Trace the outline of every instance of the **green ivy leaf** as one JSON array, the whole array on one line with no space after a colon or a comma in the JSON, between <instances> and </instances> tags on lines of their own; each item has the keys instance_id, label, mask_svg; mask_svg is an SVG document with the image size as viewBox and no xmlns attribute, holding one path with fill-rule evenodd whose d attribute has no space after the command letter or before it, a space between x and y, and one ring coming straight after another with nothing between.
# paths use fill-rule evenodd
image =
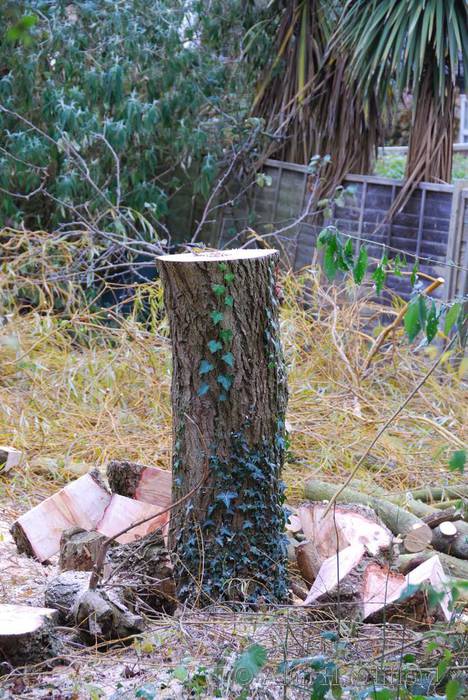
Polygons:
<instances>
[{"instance_id":1,"label":"green ivy leaf","mask_svg":"<svg viewBox=\"0 0 468 700\"><path fill-rule=\"evenodd\" d=\"M421 326L419 306L419 300L417 296L410 302L407 310L404 316L404 326L410 342L412 342L421 330Z\"/></svg>"},{"instance_id":2,"label":"green ivy leaf","mask_svg":"<svg viewBox=\"0 0 468 700\"><path fill-rule=\"evenodd\" d=\"M222 322L224 318L224 314L219 311L215 310L211 312L210 316L215 326Z\"/></svg>"},{"instance_id":3,"label":"green ivy leaf","mask_svg":"<svg viewBox=\"0 0 468 700\"><path fill-rule=\"evenodd\" d=\"M356 284L361 284L363 280L367 270L368 264L368 255L367 250L365 246L361 246L359 253L358 258L353 270L353 274L354 280Z\"/></svg>"},{"instance_id":4,"label":"green ivy leaf","mask_svg":"<svg viewBox=\"0 0 468 700\"><path fill-rule=\"evenodd\" d=\"M230 329L224 329L220 330L219 335L222 341L227 344L231 342L233 337L233 331Z\"/></svg>"},{"instance_id":5,"label":"green ivy leaf","mask_svg":"<svg viewBox=\"0 0 468 700\"><path fill-rule=\"evenodd\" d=\"M232 353L230 352L226 352L222 357L223 361L230 367L232 368L234 365L234 357Z\"/></svg>"},{"instance_id":6,"label":"green ivy leaf","mask_svg":"<svg viewBox=\"0 0 468 700\"><path fill-rule=\"evenodd\" d=\"M354 255L353 246L353 242L351 238L348 238L343 250L343 260L346 265L348 270L351 270L353 265Z\"/></svg>"},{"instance_id":7,"label":"green ivy leaf","mask_svg":"<svg viewBox=\"0 0 468 700\"><path fill-rule=\"evenodd\" d=\"M461 473L465 473L464 472L466 461L466 452L465 448L460 450L457 450L453 452L450 458L449 463L449 471L457 471Z\"/></svg>"},{"instance_id":8,"label":"green ivy leaf","mask_svg":"<svg viewBox=\"0 0 468 700\"><path fill-rule=\"evenodd\" d=\"M231 283L234 279L235 277L234 273L230 272L228 272L224 274L224 279L227 284Z\"/></svg>"},{"instance_id":9,"label":"green ivy leaf","mask_svg":"<svg viewBox=\"0 0 468 700\"><path fill-rule=\"evenodd\" d=\"M462 688L461 684L457 679L453 678L453 679L449 680L445 688L445 692L446 700L457 700L457 698L462 697Z\"/></svg>"},{"instance_id":10,"label":"green ivy leaf","mask_svg":"<svg viewBox=\"0 0 468 700\"><path fill-rule=\"evenodd\" d=\"M212 289L215 295L218 297L222 296L225 293L226 289L224 285L218 284L212 284Z\"/></svg>"},{"instance_id":11,"label":"green ivy leaf","mask_svg":"<svg viewBox=\"0 0 468 700\"><path fill-rule=\"evenodd\" d=\"M446 314L444 328L444 334L447 336L457 321L459 316L462 309L462 306L460 302L456 302L456 303L452 305Z\"/></svg>"},{"instance_id":12,"label":"green ivy leaf","mask_svg":"<svg viewBox=\"0 0 468 700\"><path fill-rule=\"evenodd\" d=\"M224 300L226 305L226 306L233 307L233 301L234 301L232 296L231 295L227 295Z\"/></svg>"},{"instance_id":13,"label":"green ivy leaf","mask_svg":"<svg viewBox=\"0 0 468 700\"><path fill-rule=\"evenodd\" d=\"M206 360L202 360L200 364L199 372L200 376L208 373L214 369L214 367L211 363Z\"/></svg>"},{"instance_id":14,"label":"green ivy leaf","mask_svg":"<svg viewBox=\"0 0 468 700\"><path fill-rule=\"evenodd\" d=\"M228 268L226 263L219 263L219 269L223 272L227 271Z\"/></svg>"},{"instance_id":15,"label":"green ivy leaf","mask_svg":"<svg viewBox=\"0 0 468 700\"><path fill-rule=\"evenodd\" d=\"M438 316L436 307L434 301L432 301L431 308L428 315L426 323L426 334L427 342L430 343L435 336L437 332L438 328Z\"/></svg>"},{"instance_id":16,"label":"green ivy leaf","mask_svg":"<svg viewBox=\"0 0 468 700\"><path fill-rule=\"evenodd\" d=\"M216 340L210 340L208 343L208 347L211 353L213 354L222 349L222 344L220 341Z\"/></svg>"},{"instance_id":17,"label":"green ivy leaf","mask_svg":"<svg viewBox=\"0 0 468 700\"><path fill-rule=\"evenodd\" d=\"M207 383L203 383L198 390L197 393L200 397L204 395L208 392L210 387L209 386Z\"/></svg>"},{"instance_id":18,"label":"green ivy leaf","mask_svg":"<svg viewBox=\"0 0 468 700\"><path fill-rule=\"evenodd\" d=\"M225 391L229 391L230 387L232 386L233 378L232 376L221 374L217 376L217 382L222 386Z\"/></svg>"},{"instance_id":19,"label":"green ivy leaf","mask_svg":"<svg viewBox=\"0 0 468 700\"><path fill-rule=\"evenodd\" d=\"M267 656L267 651L265 647L259 644L255 644L248 647L237 659L234 664L233 673L235 682L241 685L249 685L255 677L266 664Z\"/></svg>"}]
</instances>

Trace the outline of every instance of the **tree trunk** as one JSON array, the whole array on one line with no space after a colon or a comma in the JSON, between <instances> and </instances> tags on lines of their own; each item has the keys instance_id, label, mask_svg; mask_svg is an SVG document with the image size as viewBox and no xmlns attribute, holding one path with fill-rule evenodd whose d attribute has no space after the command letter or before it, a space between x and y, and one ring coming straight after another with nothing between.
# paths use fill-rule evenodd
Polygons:
<instances>
[{"instance_id":1,"label":"tree trunk","mask_svg":"<svg viewBox=\"0 0 468 700\"><path fill-rule=\"evenodd\" d=\"M439 96L434 94L434 78L432 70L439 70L435 68L427 70L421 83L410 134L406 172L406 178L414 180L417 185L420 181L432 182L451 182L453 145L455 101L455 89L452 84L449 76L446 81L446 88L443 101Z\"/></svg>"},{"instance_id":2,"label":"tree trunk","mask_svg":"<svg viewBox=\"0 0 468 700\"><path fill-rule=\"evenodd\" d=\"M179 599L197 603L207 603L219 600L279 602L287 600L286 541L284 536L283 487L280 477L285 443L284 422L287 399L287 384L279 336L278 305L274 275L278 251L256 250L238 250L215 253L168 255L159 258L159 267L165 290L165 304L170 323L173 357L172 397L173 427L173 503L185 499L171 514L170 535Z\"/></svg>"}]
</instances>

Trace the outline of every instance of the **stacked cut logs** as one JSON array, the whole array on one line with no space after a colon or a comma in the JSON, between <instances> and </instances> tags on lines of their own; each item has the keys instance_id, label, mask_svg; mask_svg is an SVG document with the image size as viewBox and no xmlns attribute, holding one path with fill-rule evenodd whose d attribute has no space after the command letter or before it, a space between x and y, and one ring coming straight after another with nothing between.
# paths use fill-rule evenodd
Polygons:
<instances>
[{"instance_id":1,"label":"stacked cut logs","mask_svg":"<svg viewBox=\"0 0 468 700\"><path fill-rule=\"evenodd\" d=\"M453 578L468 579L468 524L463 520L460 504L449 506L445 512L415 498L408 497L406 507L402 507L403 500L379 490L378 497L370 496L355 488L344 488L336 499L337 485L314 480L305 485L305 496L311 501L291 511L287 525L290 547L290 557L296 564L304 582L293 579L292 591L301 599L300 604L315 607L331 604L340 606L341 614L363 620L380 620L384 614L387 619L410 614L412 619L427 622L433 619L449 620L452 615L451 588ZM434 609L429 610L426 592L430 588L440 593ZM333 497L334 502L330 508L326 506Z\"/></svg>"},{"instance_id":2,"label":"stacked cut logs","mask_svg":"<svg viewBox=\"0 0 468 700\"><path fill-rule=\"evenodd\" d=\"M11 531L19 552L35 558L46 565L58 553L59 575L49 578L45 592L45 608L36 609L29 606L0 606L0 618L3 622L0 634L0 652L7 663L14 665L26 660L19 650L26 648L28 662L40 661L58 650L56 623L76 627L85 639L92 642L97 640L114 641L142 632L147 618L155 614L172 614L176 607L174 578L166 543L171 494L171 474L162 470L126 461L108 464L107 476L110 490L96 469L74 481L21 516L12 524Z\"/></svg>"}]
</instances>

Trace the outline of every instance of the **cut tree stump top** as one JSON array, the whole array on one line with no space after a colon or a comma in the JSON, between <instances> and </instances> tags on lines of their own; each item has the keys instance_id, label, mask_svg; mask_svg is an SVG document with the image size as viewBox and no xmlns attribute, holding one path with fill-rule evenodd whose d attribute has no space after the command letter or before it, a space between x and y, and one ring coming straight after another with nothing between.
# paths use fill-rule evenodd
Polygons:
<instances>
[{"instance_id":1,"label":"cut tree stump top","mask_svg":"<svg viewBox=\"0 0 468 700\"><path fill-rule=\"evenodd\" d=\"M56 610L49 608L26 606L28 605L2 604L0 607L0 638L5 637L26 635L35 632L43 627L45 620L52 622L56 621L58 615Z\"/></svg>"},{"instance_id":2,"label":"cut tree stump top","mask_svg":"<svg viewBox=\"0 0 468 700\"><path fill-rule=\"evenodd\" d=\"M188 263L213 262L224 262L260 258L272 256L280 254L276 249L230 249L232 250L220 251L217 250L213 251L192 252L176 254L167 254L155 258L163 262Z\"/></svg>"}]
</instances>

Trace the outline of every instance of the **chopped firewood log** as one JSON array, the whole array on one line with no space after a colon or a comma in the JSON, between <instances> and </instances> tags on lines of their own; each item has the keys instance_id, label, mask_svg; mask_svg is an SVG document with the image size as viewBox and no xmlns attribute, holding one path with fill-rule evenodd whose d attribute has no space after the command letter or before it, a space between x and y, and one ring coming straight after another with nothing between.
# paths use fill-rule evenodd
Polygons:
<instances>
[{"instance_id":1,"label":"chopped firewood log","mask_svg":"<svg viewBox=\"0 0 468 700\"><path fill-rule=\"evenodd\" d=\"M392 533L383 524L371 509L358 505L337 505L323 518L326 506L320 503L302 505L298 510L304 534L307 540L313 542L319 555L323 560L354 543L364 544L369 553L375 555L381 552L390 550L393 542Z\"/></svg>"},{"instance_id":2,"label":"chopped firewood log","mask_svg":"<svg viewBox=\"0 0 468 700\"><path fill-rule=\"evenodd\" d=\"M47 560L59 551L61 532L75 526L90 530L95 530L111 500L111 496L105 487L97 471L92 471L74 481L21 516L12 524L11 531L19 552L32 556L43 562Z\"/></svg>"},{"instance_id":3,"label":"chopped firewood log","mask_svg":"<svg viewBox=\"0 0 468 700\"><path fill-rule=\"evenodd\" d=\"M380 620L380 614L385 610L386 619L399 614L401 610L411 609L416 619L427 622L427 603L424 590L420 590L423 583L444 594L437 606L436 616L440 619L450 620L448 580L438 556L433 556L405 576L370 558L363 545L355 543L335 555L328 558L323 564L303 604L307 606L327 603L342 606L342 614L352 618L363 620L371 618L375 621Z\"/></svg>"},{"instance_id":4,"label":"chopped firewood log","mask_svg":"<svg viewBox=\"0 0 468 700\"><path fill-rule=\"evenodd\" d=\"M288 518L286 524L286 530L294 534L302 530L302 526L301 521L299 517L296 513L291 513Z\"/></svg>"},{"instance_id":5,"label":"chopped firewood log","mask_svg":"<svg viewBox=\"0 0 468 700\"><path fill-rule=\"evenodd\" d=\"M314 542L307 540L296 545L295 552L297 565L305 581L310 585L314 582L323 562L323 557L320 556Z\"/></svg>"},{"instance_id":6,"label":"chopped firewood log","mask_svg":"<svg viewBox=\"0 0 468 700\"><path fill-rule=\"evenodd\" d=\"M21 460L22 456L22 452L12 447L0 445L0 474L6 473L19 464Z\"/></svg>"},{"instance_id":7,"label":"chopped firewood log","mask_svg":"<svg viewBox=\"0 0 468 700\"><path fill-rule=\"evenodd\" d=\"M53 609L23 605L3 604L0 608L0 665L5 662L13 666L38 663L55 656L60 652L60 642L55 630L58 619L58 613Z\"/></svg>"},{"instance_id":8,"label":"chopped firewood log","mask_svg":"<svg viewBox=\"0 0 468 700\"><path fill-rule=\"evenodd\" d=\"M354 607L359 602L362 574L362 564L366 559L364 545L355 543L326 559L322 565L303 605L310 605L314 603L334 599L339 596L340 601L352 602Z\"/></svg>"},{"instance_id":9,"label":"chopped firewood log","mask_svg":"<svg viewBox=\"0 0 468 700\"><path fill-rule=\"evenodd\" d=\"M96 530L108 537L113 537L130 525L146 519L153 515L155 516L148 521L136 526L121 536L116 537L117 542L122 543L132 542L152 532L157 529L162 529L166 534L169 518L169 512L158 515L161 510L160 507L115 494L114 494L100 521L96 524Z\"/></svg>"},{"instance_id":10,"label":"chopped firewood log","mask_svg":"<svg viewBox=\"0 0 468 700\"><path fill-rule=\"evenodd\" d=\"M111 495L104 486L97 471L93 471L72 482L17 519L11 528L11 533L16 543L19 552L35 557L43 563L59 551L61 533L73 527L77 527L90 531L95 530L110 538L132 524L149 517L154 514L154 518L117 538L119 542L129 542L141 537L158 528L167 528L168 512L159 516L160 507L115 494Z\"/></svg>"},{"instance_id":11,"label":"chopped firewood log","mask_svg":"<svg viewBox=\"0 0 468 700\"><path fill-rule=\"evenodd\" d=\"M464 560L468 560L468 523L462 520L458 520L451 523L447 523L440 525L433 530L433 547L438 550L445 553ZM449 526L455 527L456 532L454 534L453 529L449 530Z\"/></svg>"},{"instance_id":12,"label":"chopped firewood log","mask_svg":"<svg viewBox=\"0 0 468 700\"><path fill-rule=\"evenodd\" d=\"M63 625L74 626L75 622L73 614L73 607L78 596L88 589L91 573L86 571L75 571L69 570L61 573L54 577L50 578L47 582L44 595L46 606L57 610L59 623Z\"/></svg>"},{"instance_id":13,"label":"chopped firewood log","mask_svg":"<svg viewBox=\"0 0 468 700\"><path fill-rule=\"evenodd\" d=\"M447 575L468 580L468 562L438 551L437 554ZM397 562L398 568L400 572L405 574L412 570L428 559L434 556L434 551L427 550L416 554L404 554L399 556Z\"/></svg>"},{"instance_id":14,"label":"chopped firewood log","mask_svg":"<svg viewBox=\"0 0 468 700\"><path fill-rule=\"evenodd\" d=\"M407 535L412 532L410 542L414 543L414 534L415 524L420 527L420 543L432 537L432 530L422 520L403 508L387 500L376 498L347 487L342 491L337 499L339 503L359 504L371 507L386 526L396 535L402 535L404 544ZM330 500L338 490L339 486L316 480L312 480L306 483L304 491L305 496L313 501ZM422 533L426 533L424 538Z\"/></svg>"},{"instance_id":15,"label":"chopped firewood log","mask_svg":"<svg viewBox=\"0 0 468 700\"><path fill-rule=\"evenodd\" d=\"M449 621L451 617L450 605L451 601L450 588L450 581L444 572L442 564L438 556L434 555L406 575L399 588L392 583L391 590L387 590L380 607L376 598L372 600L367 599L364 604L364 619L381 620L377 614L385 609L385 620L394 621L398 618L411 619L423 622L431 622L434 618L443 621ZM442 595L433 610L429 610L425 589L426 585ZM392 576L396 584L397 578L393 573Z\"/></svg>"},{"instance_id":16,"label":"chopped firewood log","mask_svg":"<svg viewBox=\"0 0 468 700\"><path fill-rule=\"evenodd\" d=\"M80 571L91 571L96 561L100 548L106 539L106 536L95 531L87 531L79 527L75 527L64 531L61 536L60 543L59 567L61 571L73 570Z\"/></svg>"},{"instance_id":17,"label":"chopped firewood log","mask_svg":"<svg viewBox=\"0 0 468 700\"><path fill-rule=\"evenodd\" d=\"M427 524L423 523L422 525L417 524L413 525L412 529L407 534L404 541L405 550L409 553L419 552L427 548L432 543L432 533Z\"/></svg>"},{"instance_id":18,"label":"chopped firewood log","mask_svg":"<svg viewBox=\"0 0 468 700\"><path fill-rule=\"evenodd\" d=\"M147 466L124 460L112 460L107 467L107 476L111 490L114 493L158 506L162 509L168 508L171 504L172 476L171 472L154 467Z\"/></svg>"},{"instance_id":19,"label":"chopped firewood log","mask_svg":"<svg viewBox=\"0 0 468 700\"><path fill-rule=\"evenodd\" d=\"M125 639L143 632L145 627L143 618L131 611L124 601L122 591L114 589L106 590L99 589L93 590L87 589L78 596L73 609L73 615L77 626L84 637L91 642L100 641L115 641Z\"/></svg>"},{"instance_id":20,"label":"chopped firewood log","mask_svg":"<svg viewBox=\"0 0 468 700\"><path fill-rule=\"evenodd\" d=\"M98 590L103 594L112 611L116 600L116 590L119 594L121 604L130 612L138 617L142 614L161 613L172 614L176 608L175 586L171 564L164 540L159 532L154 532L135 542L116 545L106 552L104 579ZM65 571L48 581L45 593L46 605L59 611L61 623L71 625L76 623L77 602L89 590L90 573L83 571ZM102 598L86 598L86 605L100 600L99 609L101 609ZM123 624L127 625L130 619L124 616Z\"/></svg>"}]
</instances>

